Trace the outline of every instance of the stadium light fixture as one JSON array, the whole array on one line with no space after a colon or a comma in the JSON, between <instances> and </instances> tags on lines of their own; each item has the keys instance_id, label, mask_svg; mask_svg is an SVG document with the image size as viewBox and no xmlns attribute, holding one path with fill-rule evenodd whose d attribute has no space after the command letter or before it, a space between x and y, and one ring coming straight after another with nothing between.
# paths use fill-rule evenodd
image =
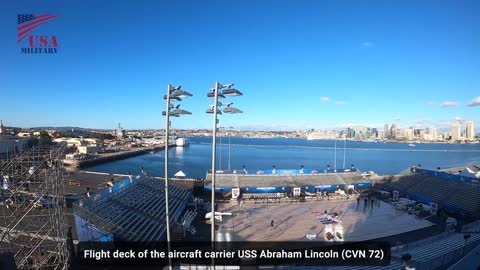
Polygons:
<instances>
[{"instance_id":1,"label":"stadium light fixture","mask_svg":"<svg viewBox=\"0 0 480 270\"><path fill-rule=\"evenodd\" d=\"M208 92L207 97L214 98L218 101L218 98L225 98L225 97L222 93L218 93L218 92L217 88L213 88Z\"/></svg>"},{"instance_id":2,"label":"stadium light fixture","mask_svg":"<svg viewBox=\"0 0 480 270\"><path fill-rule=\"evenodd\" d=\"M230 152L231 139L232 129L235 127L230 126L229 129L230 129L229 136L229 140L228 155L228 170L230 170L231 160L231 150Z\"/></svg>"},{"instance_id":3,"label":"stadium light fixture","mask_svg":"<svg viewBox=\"0 0 480 270\"><path fill-rule=\"evenodd\" d=\"M162 115L166 116L165 138L164 145L165 158L164 165L165 177L164 181L165 185L165 213L166 225L167 243L168 251L170 254L171 246L170 224L169 211L169 189L168 182L169 184L168 175L168 152L169 140L170 116L174 117L178 117L182 115L187 115L192 113L182 109L180 109L180 105L171 104L171 99L181 101L181 98L185 98L193 95L187 92L188 91L180 90L181 86L173 87L170 83L167 87L167 93L164 97L166 100L166 111L162 111ZM169 258L169 266L171 269L171 263Z\"/></svg>"},{"instance_id":4,"label":"stadium light fixture","mask_svg":"<svg viewBox=\"0 0 480 270\"><path fill-rule=\"evenodd\" d=\"M234 88L230 88L223 90L222 93L224 96L239 96L243 95L240 91Z\"/></svg>"},{"instance_id":5,"label":"stadium light fixture","mask_svg":"<svg viewBox=\"0 0 480 270\"><path fill-rule=\"evenodd\" d=\"M222 111L218 108L224 105L217 100L220 98L225 98L225 96L238 96L243 95L238 89L233 88L233 84L223 85L218 82L216 82L214 87L207 93L207 97L214 98L213 105L210 105L209 109L207 109L206 113L213 114L213 124L212 147L212 166L211 173L212 175L211 182L211 241L213 246L215 239L215 195L216 161L216 138L217 134L218 114L222 114ZM242 111L238 109L230 106L233 104L228 104L226 108L223 111L223 113L232 114L237 113L241 113Z\"/></svg>"},{"instance_id":6,"label":"stadium light fixture","mask_svg":"<svg viewBox=\"0 0 480 270\"><path fill-rule=\"evenodd\" d=\"M232 105L234 104L232 103L227 103L225 108L223 109L223 113L232 114L244 113L243 112L242 110L241 112L241 110L231 106Z\"/></svg>"}]
</instances>

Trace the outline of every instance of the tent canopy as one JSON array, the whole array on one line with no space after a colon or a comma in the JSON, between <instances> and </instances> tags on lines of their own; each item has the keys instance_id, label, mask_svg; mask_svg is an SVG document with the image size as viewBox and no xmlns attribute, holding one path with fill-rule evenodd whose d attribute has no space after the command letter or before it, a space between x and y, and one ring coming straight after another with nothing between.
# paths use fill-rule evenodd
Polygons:
<instances>
[{"instance_id":1,"label":"tent canopy","mask_svg":"<svg viewBox=\"0 0 480 270\"><path fill-rule=\"evenodd\" d=\"M186 177L185 173L183 171L179 171L173 176L178 177Z\"/></svg>"}]
</instances>

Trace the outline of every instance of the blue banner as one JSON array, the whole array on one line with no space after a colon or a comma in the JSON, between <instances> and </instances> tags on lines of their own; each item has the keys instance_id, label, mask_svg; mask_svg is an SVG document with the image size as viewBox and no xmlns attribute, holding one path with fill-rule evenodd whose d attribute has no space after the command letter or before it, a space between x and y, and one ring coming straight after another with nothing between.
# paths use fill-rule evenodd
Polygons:
<instances>
[{"instance_id":1,"label":"blue banner","mask_svg":"<svg viewBox=\"0 0 480 270\"><path fill-rule=\"evenodd\" d=\"M308 174L314 174L335 173L342 173L357 172L356 168L345 168L337 169L336 172L333 168L317 169L279 169L257 170L252 170L244 168L246 169L221 170L217 170L215 174L239 174L246 175L244 174L265 175L287 175L291 174L295 175ZM209 169L209 174L211 171Z\"/></svg>"}]
</instances>

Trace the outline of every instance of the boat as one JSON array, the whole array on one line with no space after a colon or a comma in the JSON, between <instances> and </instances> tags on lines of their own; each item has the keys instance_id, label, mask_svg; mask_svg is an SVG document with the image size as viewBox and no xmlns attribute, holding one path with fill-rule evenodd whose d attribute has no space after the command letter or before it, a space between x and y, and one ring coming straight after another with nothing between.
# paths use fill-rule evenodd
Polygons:
<instances>
[{"instance_id":1,"label":"boat","mask_svg":"<svg viewBox=\"0 0 480 270\"><path fill-rule=\"evenodd\" d=\"M416 145L412 143L410 143L409 146L411 147L415 147Z\"/></svg>"},{"instance_id":2,"label":"boat","mask_svg":"<svg viewBox=\"0 0 480 270\"><path fill-rule=\"evenodd\" d=\"M176 146L178 147L182 147L188 145L189 143L188 139L184 137L180 137L176 139L175 142Z\"/></svg>"}]
</instances>

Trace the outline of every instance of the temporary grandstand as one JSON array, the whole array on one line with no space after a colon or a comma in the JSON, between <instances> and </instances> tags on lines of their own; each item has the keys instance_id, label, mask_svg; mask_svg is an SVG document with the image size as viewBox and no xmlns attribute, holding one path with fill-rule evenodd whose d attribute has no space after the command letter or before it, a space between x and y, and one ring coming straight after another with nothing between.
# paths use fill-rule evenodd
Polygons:
<instances>
[{"instance_id":1,"label":"temporary grandstand","mask_svg":"<svg viewBox=\"0 0 480 270\"><path fill-rule=\"evenodd\" d=\"M0 163L1 190L0 213L0 253L13 253L18 269L64 269L67 263L66 232L67 231L64 212L65 203L63 197L63 162L64 148L56 146L48 147L37 147L17 155L11 159Z\"/></svg>"},{"instance_id":2,"label":"temporary grandstand","mask_svg":"<svg viewBox=\"0 0 480 270\"><path fill-rule=\"evenodd\" d=\"M312 193L325 191L332 192L340 188L345 189L349 187L356 189L365 189L371 187L371 182L354 169L348 169L341 172L331 173L333 172L321 172L317 170L277 170L273 172L270 170L259 171L253 173L226 171L217 172L215 188L216 192L229 193L234 188L239 188L241 193L287 193L292 192L293 188L300 188L302 193L308 192ZM205 189L211 189L211 173L207 173L205 184Z\"/></svg>"},{"instance_id":3,"label":"temporary grandstand","mask_svg":"<svg viewBox=\"0 0 480 270\"><path fill-rule=\"evenodd\" d=\"M134 177L128 177L117 182L112 186L92 194L88 197L79 201L74 204L75 223L79 241L98 241L102 242L117 241L130 241L135 242L160 241L166 239L165 208L165 199L164 180L143 175ZM182 189L174 185L169 185L169 194L170 220L173 226L179 220L184 211L191 196L191 191Z\"/></svg>"},{"instance_id":4,"label":"temporary grandstand","mask_svg":"<svg viewBox=\"0 0 480 270\"><path fill-rule=\"evenodd\" d=\"M403 175L389 177L381 179L374 184L378 187L382 187L389 190L395 190L399 192L401 196L407 196L411 199L424 204L429 205L433 203L438 205L439 209L443 209L449 213L458 217L469 217L471 218L480 217L480 185L477 179L466 177L461 175L449 174L445 172L433 171L415 168L412 168L411 173Z\"/></svg>"}]
</instances>

